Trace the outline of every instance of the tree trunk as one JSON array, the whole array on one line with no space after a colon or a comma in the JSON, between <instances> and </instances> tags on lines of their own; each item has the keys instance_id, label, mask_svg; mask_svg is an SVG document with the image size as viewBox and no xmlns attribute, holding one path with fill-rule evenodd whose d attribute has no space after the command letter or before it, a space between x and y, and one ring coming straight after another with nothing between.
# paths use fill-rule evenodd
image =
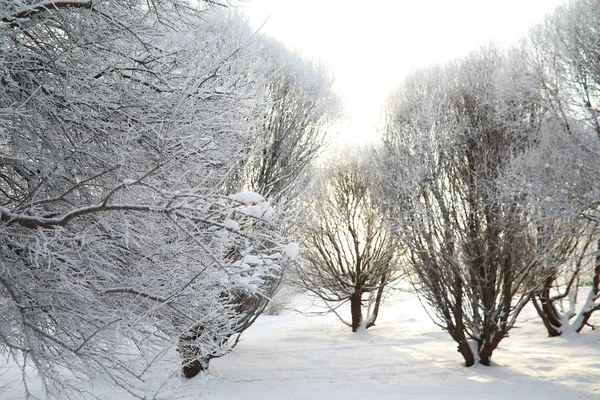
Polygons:
<instances>
[{"instance_id":1,"label":"tree trunk","mask_svg":"<svg viewBox=\"0 0 600 400\"><path fill-rule=\"evenodd\" d=\"M479 357L479 363L486 366L490 366L491 364L491 359L493 351L494 350L491 345L484 345L478 355Z\"/></svg>"},{"instance_id":2,"label":"tree trunk","mask_svg":"<svg viewBox=\"0 0 600 400\"><path fill-rule=\"evenodd\" d=\"M458 343L458 347L457 351L462 355L465 361L465 365L466 367L470 367L474 365L475 363L475 358L472 350L470 345L469 344L466 339L464 339L459 342Z\"/></svg>"},{"instance_id":3,"label":"tree trunk","mask_svg":"<svg viewBox=\"0 0 600 400\"><path fill-rule=\"evenodd\" d=\"M453 288L456 292L456 301L453 307L455 307L450 314L450 310L446 310L446 320L451 322L453 314L455 319L456 324L455 326L449 325L448 328L453 339L458 343L458 347L457 351L462 355L465 361L465 367L472 367L475 363L475 359L473 351L467 340L465 333L464 318L462 305L463 299L463 282L461 276L455 276Z\"/></svg>"},{"instance_id":4,"label":"tree trunk","mask_svg":"<svg viewBox=\"0 0 600 400\"><path fill-rule=\"evenodd\" d=\"M360 289L356 288L354 293L352 295L350 301L351 305L352 327L352 332L357 332L362 324L362 294Z\"/></svg>"},{"instance_id":5,"label":"tree trunk","mask_svg":"<svg viewBox=\"0 0 600 400\"><path fill-rule=\"evenodd\" d=\"M186 364L186 360L182 360L183 362L182 368L182 372L185 378L193 378L201 372L208 368L208 365L203 365L203 361L196 359L192 360L189 360Z\"/></svg>"},{"instance_id":6,"label":"tree trunk","mask_svg":"<svg viewBox=\"0 0 600 400\"><path fill-rule=\"evenodd\" d=\"M449 331L451 336L458 344L457 350L463 357L465 361L465 367L472 367L475 363L475 357L473 351L466 338L462 324L462 321L459 320L453 330Z\"/></svg>"},{"instance_id":7,"label":"tree trunk","mask_svg":"<svg viewBox=\"0 0 600 400\"><path fill-rule=\"evenodd\" d=\"M556 277L552 274L544 279L541 289L535 291L531 296L532 302L537 312L545 326L550 337L556 337L562 335L562 324L560 314L556 308L554 302L551 297L550 292L552 286L556 279Z\"/></svg>"},{"instance_id":8,"label":"tree trunk","mask_svg":"<svg viewBox=\"0 0 600 400\"><path fill-rule=\"evenodd\" d=\"M562 335L562 330L560 329L562 325L558 316L552 301L549 297L541 293L534 293L531 297L534 306L546 329L549 337L556 337ZM546 288L544 288L542 293L546 293Z\"/></svg>"},{"instance_id":9,"label":"tree trunk","mask_svg":"<svg viewBox=\"0 0 600 400\"><path fill-rule=\"evenodd\" d=\"M479 363L486 366L491 366L491 359L493 352L498 346L503 339L508 336L508 331L505 327L505 329L497 330L490 334L488 339L483 341L479 344L478 349Z\"/></svg>"},{"instance_id":10,"label":"tree trunk","mask_svg":"<svg viewBox=\"0 0 600 400\"><path fill-rule=\"evenodd\" d=\"M177 350L181 356L182 364L182 375L187 378L192 378L199 374L202 371L208 369L210 358L210 356L203 356L200 348L196 342L200 335L202 328L197 328L197 332L191 331L186 335L180 336Z\"/></svg>"},{"instance_id":11,"label":"tree trunk","mask_svg":"<svg viewBox=\"0 0 600 400\"><path fill-rule=\"evenodd\" d=\"M377 319L380 306L383 293L385 286L385 282L387 278L384 274L381 279L380 285L377 291L373 312L372 316L368 319L368 322L365 327L367 329L375 325L376 319Z\"/></svg>"}]
</instances>

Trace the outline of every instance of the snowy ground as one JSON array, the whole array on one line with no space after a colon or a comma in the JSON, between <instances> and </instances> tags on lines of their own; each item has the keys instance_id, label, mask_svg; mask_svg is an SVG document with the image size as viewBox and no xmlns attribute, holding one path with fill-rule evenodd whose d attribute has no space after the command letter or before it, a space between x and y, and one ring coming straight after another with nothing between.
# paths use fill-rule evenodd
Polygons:
<instances>
[{"instance_id":1,"label":"snowy ground","mask_svg":"<svg viewBox=\"0 0 600 400\"><path fill-rule=\"evenodd\" d=\"M150 387L167 380L161 398L172 398L175 390L187 399L226 400L311 399L315 400L344 399L491 399L600 399L600 332L589 332L571 337L547 338L542 325L528 309L521 317L521 323L494 353L494 366L465 368L453 342L430 321L413 295L398 291L382 312L378 325L368 331L354 334L332 316L308 317L289 310L278 316L262 316L244 335L242 340L233 352L224 358L212 361L210 374L188 380L163 372L149 383ZM0 399L23 399L16 383L16 368L10 368L0 379L0 383L12 381L11 385L0 393ZM94 387L93 391L104 399L121 400L130 397L101 387ZM294 299L293 306L306 310L309 306L306 297Z\"/></svg>"}]
</instances>

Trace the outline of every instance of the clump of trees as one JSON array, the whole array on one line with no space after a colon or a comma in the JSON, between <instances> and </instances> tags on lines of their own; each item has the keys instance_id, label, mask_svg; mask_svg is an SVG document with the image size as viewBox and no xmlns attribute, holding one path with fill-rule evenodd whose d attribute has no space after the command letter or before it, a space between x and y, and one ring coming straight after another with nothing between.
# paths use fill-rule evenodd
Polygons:
<instances>
[{"instance_id":1,"label":"clump of trees","mask_svg":"<svg viewBox=\"0 0 600 400\"><path fill-rule=\"evenodd\" d=\"M339 155L323 166L309 195L310 203L306 208L300 231L304 246L302 260L298 267L297 278L300 285L324 301L330 311L355 332L362 328L367 329L375 325L384 294L400 276L397 263L398 251L384 215L379 208L373 185L375 181L372 159L367 151L357 152L346 151L343 157ZM342 315L340 308L350 303L350 319Z\"/></svg>"},{"instance_id":2,"label":"clump of trees","mask_svg":"<svg viewBox=\"0 0 600 400\"><path fill-rule=\"evenodd\" d=\"M414 72L388 100L380 154L386 210L398 240L407 249L406 264L413 284L421 299L432 309L434 321L456 341L467 366L478 362L489 366L493 351L508 334L522 308L531 299L551 335L558 335L566 329L580 331L599 307L598 230L598 169L596 160L600 153L598 129L597 53L600 46L596 32L599 1L580 1L560 9L517 47L506 50L487 45L463 59ZM573 309L582 276L589 276L591 287L580 311ZM559 307L563 299L572 301L568 309Z\"/></svg>"},{"instance_id":3,"label":"clump of trees","mask_svg":"<svg viewBox=\"0 0 600 400\"><path fill-rule=\"evenodd\" d=\"M175 347L181 356L184 375L190 377L207 367L210 358L221 356L262 311L293 258L272 207L262 195L243 192L244 184L231 185L232 176L242 182L246 177L233 174L255 154L254 134L283 101L269 89L290 66L265 57L255 59L251 55L261 52L282 60L282 47L258 39L239 16L220 11L218 2L140 1L11 1L0 4L0 264L0 342L24 367L33 364L43 381L48 395L65 398L78 391L77 378L105 379L137 396L144 396L134 381L144 379L152 365ZM305 73L305 78L287 84L301 106L318 94L301 89L320 77L318 70L299 67L288 74ZM307 116L299 131L329 114L327 110ZM270 175L271 181L285 180L288 173L277 171ZM326 82L318 85L322 95L332 88Z\"/></svg>"}]
</instances>

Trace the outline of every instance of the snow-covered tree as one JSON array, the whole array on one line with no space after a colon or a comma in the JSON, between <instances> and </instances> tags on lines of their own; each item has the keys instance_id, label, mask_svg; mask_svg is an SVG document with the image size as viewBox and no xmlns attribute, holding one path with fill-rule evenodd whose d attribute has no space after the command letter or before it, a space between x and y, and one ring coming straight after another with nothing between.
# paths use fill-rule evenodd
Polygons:
<instances>
[{"instance_id":1,"label":"snow-covered tree","mask_svg":"<svg viewBox=\"0 0 600 400\"><path fill-rule=\"evenodd\" d=\"M519 87L518 68L513 68L503 51L489 45L465 58L445 65L418 71L408 78L388 102L381 157L385 180L381 186L387 191L387 210L394 223L394 231L408 251L406 259L412 282L421 299L430 307L434 321L456 341L468 367L478 361L485 365L490 365L492 353L514 325L516 316L528 299L527 283L529 274L538 264L539 244L534 227L534 216L523 209L519 192L507 192L502 185L503 171L515 155L525 151L529 145L529 133L539 129L539 108L535 99L536 91L528 92Z\"/></svg>"},{"instance_id":2,"label":"snow-covered tree","mask_svg":"<svg viewBox=\"0 0 600 400\"><path fill-rule=\"evenodd\" d=\"M374 173L369 155L363 149L362 153L346 151L343 157L339 155L329 162L321 172L311 192L305 212L306 219L300 227L304 248L298 270L298 280L301 286L325 302L329 310L335 313L339 319L355 332L362 328L368 329L375 324L383 297L390 284L399 279L398 250L376 200L372 195ZM339 309L349 302L351 319L345 318Z\"/></svg>"},{"instance_id":3,"label":"snow-covered tree","mask_svg":"<svg viewBox=\"0 0 600 400\"><path fill-rule=\"evenodd\" d=\"M306 186L307 171L312 165L324 146L328 124L336 117L339 108L337 99L332 90L333 80L323 66L290 53L279 44L271 42L267 50L274 55L263 55L272 64L267 76L266 105L259 110L261 124L255 128L253 146L246 165L247 189L260 193L271 202L284 203L294 197L300 187Z\"/></svg>"},{"instance_id":4,"label":"snow-covered tree","mask_svg":"<svg viewBox=\"0 0 600 400\"><path fill-rule=\"evenodd\" d=\"M250 133L250 140L237 156L223 185L225 192L246 192L258 193L277 209L277 226L288 234L292 232L294 215L299 212L296 208L299 196L310 180L309 169L324 146L327 126L337 115L339 103L332 89L333 80L324 66L293 53L272 38L254 37L238 52L243 59L249 77L260 84L253 89L260 89L253 97L253 106L246 116ZM240 333L247 329L265 309L274 295L279 290L283 273L269 279L263 286L263 296L258 297L239 290L235 295L236 310L244 317L237 321L235 331ZM235 36L248 37L250 33L246 24L240 24L240 17L232 14L230 24L235 24ZM229 90L227 84L222 90ZM237 339L232 342L237 345Z\"/></svg>"},{"instance_id":5,"label":"snow-covered tree","mask_svg":"<svg viewBox=\"0 0 600 400\"><path fill-rule=\"evenodd\" d=\"M553 250L554 258L560 262L546 266L533 295L533 302L551 336L557 336L566 331L582 331L593 312L600 309L600 268L596 255L600 249L598 225L600 189L597 177L599 172L597 159L600 154L600 121L599 117L600 73L600 39L597 33L600 28L600 0L582 0L560 7L541 24L530 31L525 44L529 69L543 97L543 103L546 110L544 129L536 140L536 147L515 163L513 175L527 184L527 202L543 212L544 218L541 225L553 228L545 230L556 244ZM589 290L581 302L580 283L589 282Z\"/></svg>"},{"instance_id":6,"label":"snow-covered tree","mask_svg":"<svg viewBox=\"0 0 600 400\"><path fill-rule=\"evenodd\" d=\"M144 380L150 367L167 352L177 347L182 357L186 376L203 369L210 358L227 352L229 338L240 333L240 324L247 316L236 301L241 292L247 298L262 299L272 279L277 279L289 259L284 250L284 240L270 221L274 211L262 197L251 193L230 196L222 191L228 174L250 145L257 99L264 98L264 84L255 75L257 68L242 51L252 40L250 31L233 17L211 11L216 2L152 1L12 1L0 3L0 276L0 342L21 364L33 364L42 379L48 395L66 399L77 390L77 379L102 377L138 396L145 395L134 381Z\"/></svg>"},{"instance_id":7,"label":"snow-covered tree","mask_svg":"<svg viewBox=\"0 0 600 400\"><path fill-rule=\"evenodd\" d=\"M326 143L326 131L330 123L337 115L339 103L332 89L333 80L323 65L305 59L291 52L275 40L262 38L252 42L250 56L258 66L254 74L264 83L263 97L257 102L252 119L255 123L252 129L252 141L230 176L225 186L231 191L251 191L262 195L277 208L279 224L287 234L294 234L297 216L302 209L299 199L311 180L310 169ZM265 297L246 296L241 292L236 302L247 317L238 325L240 332L250 326L280 288L281 279L272 279L266 290Z\"/></svg>"}]
</instances>

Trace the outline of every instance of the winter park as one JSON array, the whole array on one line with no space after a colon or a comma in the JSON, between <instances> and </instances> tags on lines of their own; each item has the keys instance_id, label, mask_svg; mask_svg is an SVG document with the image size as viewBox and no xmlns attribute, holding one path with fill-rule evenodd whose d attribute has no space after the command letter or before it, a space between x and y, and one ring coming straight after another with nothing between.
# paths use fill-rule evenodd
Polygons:
<instances>
[{"instance_id":1,"label":"winter park","mask_svg":"<svg viewBox=\"0 0 600 400\"><path fill-rule=\"evenodd\" d=\"M600 399L600 0L413 1L259 0L1 0L0 5L0 400L143 399L271 400L390 399Z\"/></svg>"}]
</instances>

